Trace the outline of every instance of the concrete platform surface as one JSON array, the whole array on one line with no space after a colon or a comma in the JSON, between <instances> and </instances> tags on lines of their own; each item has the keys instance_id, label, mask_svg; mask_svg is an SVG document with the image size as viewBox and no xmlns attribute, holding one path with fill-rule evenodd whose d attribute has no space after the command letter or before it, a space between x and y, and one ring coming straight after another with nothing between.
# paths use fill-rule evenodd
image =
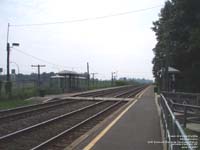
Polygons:
<instances>
[{"instance_id":1,"label":"concrete platform surface","mask_svg":"<svg viewBox=\"0 0 200 150\"><path fill-rule=\"evenodd\" d=\"M95 138L99 140L92 139L84 149L86 150L90 149L95 150L162 150L162 144L150 144L151 141L162 141L161 136L160 122L155 101L155 99L153 91L153 87L149 87L145 92L141 98L132 106L130 108L107 132L100 138L99 139L97 138L101 133ZM94 146L89 146L89 145L93 145Z\"/></svg>"},{"instance_id":2,"label":"concrete platform surface","mask_svg":"<svg viewBox=\"0 0 200 150\"><path fill-rule=\"evenodd\" d=\"M193 131L198 132L200 133L200 124L194 123L187 123L187 127L188 129Z\"/></svg>"},{"instance_id":3,"label":"concrete platform surface","mask_svg":"<svg viewBox=\"0 0 200 150\"><path fill-rule=\"evenodd\" d=\"M60 94L50 95L46 95L43 97L38 97L40 96L32 97L25 100L31 100L42 103L45 102L46 102L56 99L65 99L69 97L72 97L77 95L89 93L94 92L103 91L111 89L117 89L119 88L131 86L132 85L124 85L126 86L121 86L113 87L103 88L91 90L89 90L78 92L66 93Z\"/></svg>"}]
</instances>

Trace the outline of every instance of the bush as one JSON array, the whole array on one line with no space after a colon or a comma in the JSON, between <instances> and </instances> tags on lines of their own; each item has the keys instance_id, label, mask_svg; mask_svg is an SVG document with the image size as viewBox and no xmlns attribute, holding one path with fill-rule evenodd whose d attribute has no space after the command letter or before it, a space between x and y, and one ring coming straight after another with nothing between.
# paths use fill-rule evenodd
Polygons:
<instances>
[{"instance_id":1,"label":"bush","mask_svg":"<svg viewBox=\"0 0 200 150\"><path fill-rule=\"evenodd\" d=\"M9 81L5 83L5 88L6 94L7 92L10 96L11 95L12 87L12 82Z\"/></svg>"},{"instance_id":2,"label":"bush","mask_svg":"<svg viewBox=\"0 0 200 150\"><path fill-rule=\"evenodd\" d=\"M118 86L128 85L128 82L126 81L121 80L117 80L116 82L115 80L115 85Z\"/></svg>"}]
</instances>

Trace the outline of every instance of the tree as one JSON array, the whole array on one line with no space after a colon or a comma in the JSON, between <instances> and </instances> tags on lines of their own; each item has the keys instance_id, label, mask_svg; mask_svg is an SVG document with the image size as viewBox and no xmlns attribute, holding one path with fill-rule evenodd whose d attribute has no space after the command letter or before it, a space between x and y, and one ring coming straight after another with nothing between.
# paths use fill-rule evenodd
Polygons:
<instances>
[{"instance_id":1,"label":"tree","mask_svg":"<svg viewBox=\"0 0 200 150\"><path fill-rule=\"evenodd\" d=\"M152 30L156 33L157 43L153 51L155 55L152 62L154 64L153 69L154 78L158 79L158 75L157 72L163 67L167 65L174 67L180 70L183 77L182 81L181 90L193 92L200 92L200 67L199 69L200 63L200 8L199 10L200 5L200 1L194 0L174 0L170 1L166 1L164 6L161 10L158 21L153 22Z\"/></svg>"}]
</instances>

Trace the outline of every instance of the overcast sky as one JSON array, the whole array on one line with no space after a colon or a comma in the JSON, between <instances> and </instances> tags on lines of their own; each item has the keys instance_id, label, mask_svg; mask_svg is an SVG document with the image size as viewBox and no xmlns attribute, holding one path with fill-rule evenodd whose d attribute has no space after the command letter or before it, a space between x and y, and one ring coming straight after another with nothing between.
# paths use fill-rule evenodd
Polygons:
<instances>
[{"instance_id":1,"label":"overcast sky","mask_svg":"<svg viewBox=\"0 0 200 150\"><path fill-rule=\"evenodd\" d=\"M0 68L4 68L4 74L6 71L6 42L7 24L11 23L9 38L10 43L16 42L20 43L20 47L16 47L16 49L11 49L11 68L16 68L17 63L21 73L28 73L37 72L36 68L31 68L31 64L43 64L47 67L42 68L42 72L57 72L63 70L73 70L79 72L86 72L86 63L89 62L90 66L90 72L99 73L95 76L102 79L109 79L112 72L118 71L118 77L129 77L153 79L152 72L152 62L153 54L152 49L155 45L156 41L154 33L151 29L153 21L157 20L161 8L165 0L78 0L0 0ZM58 22L105 16L126 12L150 8L150 7L160 6L153 9L131 13L126 15L122 15L100 19L81 21L76 21L69 23L57 24L38 26L13 26L11 25L36 24L52 22Z\"/></svg>"}]
</instances>

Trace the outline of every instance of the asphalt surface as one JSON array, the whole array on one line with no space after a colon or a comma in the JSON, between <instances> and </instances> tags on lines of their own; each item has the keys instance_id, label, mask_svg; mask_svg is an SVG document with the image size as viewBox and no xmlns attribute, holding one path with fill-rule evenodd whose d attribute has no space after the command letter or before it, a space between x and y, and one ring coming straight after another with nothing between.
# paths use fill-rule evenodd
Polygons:
<instances>
[{"instance_id":1,"label":"asphalt surface","mask_svg":"<svg viewBox=\"0 0 200 150\"><path fill-rule=\"evenodd\" d=\"M144 94L125 114L96 144L92 147L92 150L162 150L162 144L153 144L150 142L155 141L162 141L161 138L161 134L159 118L155 102L155 99L153 91L153 87L150 87Z\"/></svg>"}]
</instances>

